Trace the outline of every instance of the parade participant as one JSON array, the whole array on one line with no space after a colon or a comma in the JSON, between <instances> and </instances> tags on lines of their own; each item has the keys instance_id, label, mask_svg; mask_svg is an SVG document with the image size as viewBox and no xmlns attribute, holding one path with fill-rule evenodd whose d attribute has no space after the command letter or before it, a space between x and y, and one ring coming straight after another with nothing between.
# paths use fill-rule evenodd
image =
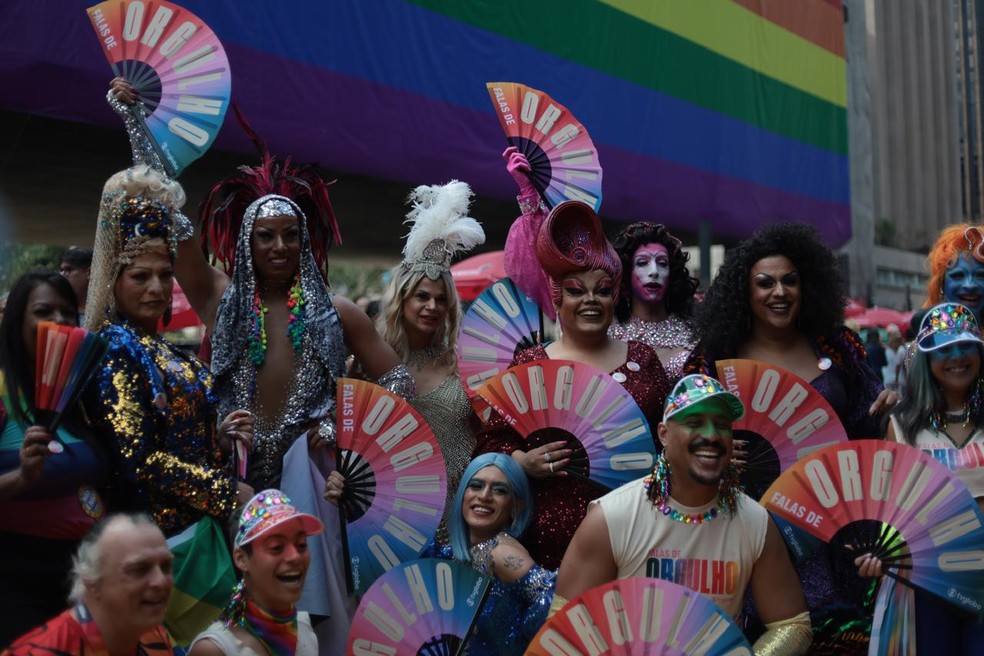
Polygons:
<instances>
[{"instance_id":1,"label":"parade participant","mask_svg":"<svg viewBox=\"0 0 984 656\"><path fill-rule=\"evenodd\" d=\"M14 642L2 656L49 656L53 654L72 656L106 655L111 656L169 656L173 651L167 632L161 624L172 588L172 556L160 530L146 515L110 515L94 527L79 546L74 561L70 601L75 605Z\"/></svg>"},{"instance_id":2,"label":"parade participant","mask_svg":"<svg viewBox=\"0 0 984 656\"><path fill-rule=\"evenodd\" d=\"M465 182L454 181L442 186L419 186L411 194L409 200L413 206L407 220L412 226L403 251L404 259L393 271L383 296L382 309L376 323L377 331L407 365L414 378L417 395L410 403L427 422L436 437L444 458L447 472L447 498L449 503L459 485L462 473L470 460L475 441L471 426L474 415L457 370L457 341L460 322L460 304L449 267L453 258L485 242L485 235L479 223L467 215L472 195L470 187ZM448 504L438 532L439 542L448 543L447 524L452 509Z\"/></svg>"},{"instance_id":3,"label":"parade participant","mask_svg":"<svg viewBox=\"0 0 984 656\"><path fill-rule=\"evenodd\" d=\"M975 315L969 308L956 303L943 303L932 308L923 318L916 342L918 348L908 369L907 392L893 412L888 438L919 448L954 471L975 498L979 507L984 511L984 470L979 466L984 455L984 379L981 369L984 341ZM935 653L959 655L978 654L984 641L984 625L960 614L951 606L918 592L915 596L915 631L916 653ZM881 576L881 561L867 553L855 560L863 576ZM904 594L913 594L907 587Z\"/></svg>"},{"instance_id":4,"label":"parade participant","mask_svg":"<svg viewBox=\"0 0 984 656\"><path fill-rule=\"evenodd\" d=\"M75 246L71 246L62 253L58 269L59 273L67 279L71 285L77 298L80 315L84 315L87 301L87 294L93 253L92 249Z\"/></svg>"},{"instance_id":5,"label":"parade participant","mask_svg":"<svg viewBox=\"0 0 984 656\"><path fill-rule=\"evenodd\" d=\"M981 227L968 224L961 224L948 227L942 231L927 257L927 262L930 274L927 284L927 299L923 307L930 308L942 302L959 303L969 308L977 316L978 323L982 319L981 314L984 309L984 232Z\"/></svg>"},{"instance_id":6,"label":"parade participant","mask_svg":"<svg viewBox=\"0 0 984 656\"><path fill-rule=\"evenodd\" d=\"M746 588L750 589L754 603L767 629L754 645L756 655L804 654L811 643L810 623L804 599L779 531L764 509L739 490L737 472L732 463L732 423L745 414L741 401L708 375L696 374L683 377L670 393L658 433L664 448L651 475L623 486L593 502L567 550L559 572L554 611L582 592L616 579L645 576L669 580L703 593L737 620Z\"/></svg>"},{"instance_id":7,"label":"parade participant","mask_svg":"<svg viewBox=\"0 0 984 656\"><path fill-rule=\"evenodd\" d=\"M590 207L577 201L569 201L556 206L543 224L535 244L539 262L547 277L551 301L561 328L560 338L546 347L538 346L522 351L513 361L513 365L548 359L561 359L584 363L608 372L623 385L643 411L652 426L658 421L658 414L669 387L665 373L654 350L638 341L622 342L609 337L608 333L614 314L622 272L618 256L603 234L598 217ZM588 480L569 478L565 469L573 450L556 430L557 440L527 451L523 439L501 416L493 414L487 427L478 435L476 453L499 452L511 455L530 478L537 514L523 540L534 560L550 570L556 568L590 501L605 491Z\"/></svg>"},{"instance_id":8,"label":"parade participant","mask_svg":"<svg viewBox=\"0 0 984 656\"><path fill-rule=\"evenodd\" d=\"M241 512L234 540L233 559L243 575L220 621L213 624L195 640L189 651L190 656L315 656L318 652L318 644L307 613L297 611L296 604L301 595L310 561L307 538L322 533L322 521L311 515L299 512L281 491L270 489L257 494Z\"/></svg>"},{"instance_id":9,"label":"parade participant","mask_svg":"<svg viewBox=\"0 0 984 656\"><path fill-rule=\"evenodd\" d=\"M493 579L491 589L468 643L468 653L508 655L522 654L545 620L554 592L556 575L537 564L518 540L528 526L535 511L526 475L508 455L491 453L478 456L467 467L462 478L465 483L458 488L451 502L450 545L441 545L434 542L423 552L422 557L435 557L465 562ZM335 471L328 481L327 498L336 505L344 487L344 478Z\"/></svg>"},{"instance_id":10,"label":"parade participant","mask_svg":"<svg viewBox=\"0 0 984 656\"><path fill-rule=\"evenodd\" d=\"M158 325L170 313L175 242L172 219L185 199L181 186L143 165L114 174L104 187L97 228L86 326L109 342L109 350L87 390L85 408L97 432L112 439L116 461L116 503L150 514L170 539L190 529L202 543L184 553L197 559L206 553L214 555L216 572L220 564L232 579L232 565L221 539L221 527L238 505L252 497L252 489L232 476L230 455L233 440L242 440L248 447L254 424L249 413L230 411L218 426L211 374L203 363L167 342L158 332ZM183 644L212 620L220 608L202 605L200 613L189 613L187 625L169 612L168 629ZM179 558L178 589L196 599L205 599L191 592L200 585L187 558ZM210 531L198 531L199 521L211 518L219 523ZM221 583L216 575L208 580ZM209 521L199 526L208 529Z\"/></svg>"},{"instance_id":11,"label":"parade participant","mask_svg":"<svg viewBox=\"0 0 984 656\"><path fill-rule=\"evenodd\" d=\"M179 229L175 273L189 301L207 329L211 344L211 366L222 413L245 407L255 418L255 437L246 478L255 489L279 488L284 456L298 435L306 434L313 445L330 444L334 438L335 378L343 374L348 353L354 354L375 382L409 399L413 396L413 379L392 349L379 337L365 313L348 300L331 292L326 283L327 249L341 239L328 196L327 183L315 167L274 159L256 135L246 128L263 155L261 165L241 168L215 185L201 208L203 243L225 270L210 266L189 222ZM136 159L156 157L123 104L137 101L132 86L118 78L113 81L108 100L126 121Z\"/></svg>"},{"instance_id":12,"label":"parade participant","mask_svg":"<svg viewBox=\"0 0 984 656\"><path fill-rule=\"evenodd\" d=\"M834 254L821 241L815 228L801 223L783 222L765 226L726 254L725 261L696 311L700 340L684 370L717 376L716 362L723 359L740 358L763 361L786 369L810 383L832 406L850 438L869 438L884 435L884 413L897 402L898 394L884 390L878 378L866 362L864 347L857 335L843 326L844 293ZM842 625L850 621L867 622L866 613L856 609L865 592L854 588L858 582L850 558L838 562L830 549L822 545L809 559L796 565L815 627ZM840 613L843 600L848 621L823 621L832 610ZM754 635L756 625L751 607L746 631ZM755 499L765 492L763 488L746 490ZM868 647L855 645L862 653ZM840 574L835 582L834 566Z\"/></svg>"},{"instance_id":13,"label":"parade participant","mask_svg":"<svg viewBox=\"0 0 984 656\"><path fill-rule=\"evenodd\" d=\"M0 618L0 646L64 610L72 555L85 534L105 511L102 495L109 478L105 449L97 442L78 411L70 407L57 431L59 441L52 443L53 435L40 423L35 404L35 388L38 323L48 321L67 326L76 326L78 314L74 293L68 281L51 270L24 274L13 284L6 312L0 326L0 364L7 389L2 405L11 409L9 421L0 427Z\"/></svg>"},{"instance_id":14,"label":"parade participant","mask_svg":"<svg viewBox=\"0 0 984 656\"><path fill-rule=\"evenodd\" d=\"M691 320L692 301L699 283L689 275L686 265L689 258L680 241L659 224L640 222L627 226L617 234L612 243L621 260L624 273L620 298L616 308L616 321L609 332L617 339L640 341L652 347L657 353L671 381L675 382L682 374L683 367L697 341L695 330Z\"/></svg>"}]
</instances>

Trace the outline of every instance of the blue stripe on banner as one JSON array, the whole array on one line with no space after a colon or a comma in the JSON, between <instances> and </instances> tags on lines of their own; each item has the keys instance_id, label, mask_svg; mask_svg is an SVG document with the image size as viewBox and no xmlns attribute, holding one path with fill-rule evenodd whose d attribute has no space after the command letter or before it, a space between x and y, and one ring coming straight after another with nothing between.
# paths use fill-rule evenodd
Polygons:
<instances>
[{"instance_id":1,"label":"blue stripe on banner","mask_svg":"<svg viewBox=\"0 0 984 656\"><path fill-rule=\"evenodd\" d=\"M588 129L595 142L828 202L849 203L848 158L762 129L626 81L399 0L380 0L370 3L347 0L306 4L303 17L280 10L284 5L246 0L240 4L244 11L232 16L204 0L188 0L184 4L208 23L218 35L235 34L243 44L259 50L489 114L492 121L494 112L485 89L486 81L517 81L544 90L568 107ZM367 44L378 44L379 56L365 56ZM415 107L393 108L412 115ZM378 103L385 105L388 99L381 94ZM426 75L441 70L441 75Z\"/></svg>"}]
</instances>

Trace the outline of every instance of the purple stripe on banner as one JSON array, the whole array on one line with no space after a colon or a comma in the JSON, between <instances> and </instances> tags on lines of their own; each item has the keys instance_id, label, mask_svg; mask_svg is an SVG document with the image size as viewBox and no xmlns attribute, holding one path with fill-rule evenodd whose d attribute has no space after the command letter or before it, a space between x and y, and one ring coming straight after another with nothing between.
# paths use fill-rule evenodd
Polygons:
<instances>
[{"instance_id":1,"label":"purple stripe on banner","mask_svg":"<svg viewBox=\"0 0 984 656\"><path fill-rule=\"evenodd\" d=\"M516 195L515 185L506 173L500 154L507 144L497 122L482 112L468 110L350 76L296 64L286 67L287 76L262 75L263 67L277 68L270 55L232 44L227 50L241 64L233 85L258 133L271 135L277 128L272 123L267 127L263 122L278 114L282 139L271 148L338 169L417 184L443 182L454 177L471 183L477 193L506 198ZM654 220L691 231L698 229L694 216L709 219L717 236L745 238L762 223L782 219L795 219L814 224L829 245L840 246L851 236L849 207L642 155L600 145L601 162L605 170L603 216L625 221ZM436 145L411 143L391 115L402 107L412 108L419 124L413 126L417 134L431 134L442 139L439 157L432 154ZM295 115L300 126L306 113L322 116L323 129L313 132L284 130L285 114ZM234 135L236 148L245 148L246 141L236 125L221 132L219 142ZM373 134L372 143L386 144L386 150L368 149L362 135ZM489 145L487 152L477 154L471 146L476 143ZM289 94L294 87L307 89L301 97L291 98ZM347 129L342 132L329 127L344 123ZM420 179L421 170L429 171L430 180Z\"/></svg>"}]
</instances>

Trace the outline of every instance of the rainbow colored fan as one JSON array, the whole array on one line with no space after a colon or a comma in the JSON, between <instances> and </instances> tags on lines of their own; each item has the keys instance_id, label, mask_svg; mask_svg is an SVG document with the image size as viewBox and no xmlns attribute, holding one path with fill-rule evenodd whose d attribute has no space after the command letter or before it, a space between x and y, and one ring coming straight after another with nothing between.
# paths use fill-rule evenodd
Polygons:
<instances>
[{"instance_id":1,"label":"rainbow colored fan","mask_svg":"<svg viewBox=\"0 0 984 656\"><path fill-rule=\"evenodd\" d=\"M551 208L566 200L578 200L592 206L596 212L600 209L602 198L602 170L596 149L587 131L569 110L542 91L513 82L488 82L487 89L509 143L526 156L532 169L530 177L535 188L539 191L545 202Z\"/></svg>"},{"instance_id":2,"label":"rainbow colored fan","mask_svg":"<svg viewBox=\"0 0 984 656\"><path fill-rule=\"evenodd\" d=\"M719 360L716 365L718 377L730 392L736 393L746 407L746 414L734 423L735 439L747 440L747 464L740 478L746 492L757 499L780 474L806 455L827 446L846 442L848 437L836 413L823 396L802 378L784 369L762 361L737 359Z\"/></svg>"},{"instance_id":3,"label":"rainbow colored fan","mask_svg":"<svg viewBox=\"0 0 984 656\"><path fill-rule=\"evenodd\" d=\"M740 630L728 614L708 598L686 587L659 579L638 577L618 580L593 588L574 598L548 620L533 639L526 652L527 656L553 656L559 654L603 654L615 656L657 655L684 656L695 654L717 655L734 654L752 654L751 647Z\"/></svg>"},{"instance_id":4,"label":"rainbow colored fan","mask_svg":"<svg viewBox=\"0 0 984 656\"><path fill-rule=\"evenodd\" d=\"M188 165L208 150L222 125L231 95L231 72L225 52L218 38L208 26L190 11L176 4L162 0L151 3L140 0L107 0L86 10L114 74L129 81L139 94L140 99L133 111L172 177L179 175Z\"/></svg>"},{"instance_id":5,"label":"rainbow colored fan","mask_svg":"<svg viewBox=\"0 0 984 656\"><path fill-rule=\"evenodd\" d=\"M637 478L652 468L655 456L653 438L645 416L630 394L607 373L590 365L564 360L543 360L515 366L491 379L479 389L478 394L521 435L532 448L558 439L557 430L566 433L569 448L573 449L566 471L612 489Z\"/></svg>"},{"instance_id":6,"label":"rainbow colored fan","mask_svg":"<svg viewBox=\"0 0 984 656\"><path fill-rule=\"evenodd\" d=\"M37 332L36 374L35 389L35 406L46 423L49 432L54 433L64 413L77 402L86 385L98 369L106 354L109 345L104 339L82 328L61 325L51 322L39 322Z\"/></svg>"},{"instance_id":7,"label":"rainbow colored fan","mask_svg":"<svg viewBox=\"0 0 984 656\"><path fill-rule=\"evenodd\" d=\"M855 553L870 552L881 560L886 574L984 618L980 593L984 588L984 560L981 556L981 546L984 542L984 516L963 483L945 466L921 451L907 445L879 440L859 440L824 448L805 457L782 474L763 496L762 503L774 515L829 543L840 530L862 520L874 520L888 525L889 530L865 531L868 536L852 545Z\"/></svg>"},{"instance_id":8,"label":"rainbow colored fan","mask_svg":"<svg viewBox=\"0 0 984 656\"><path fill-rule=\"evenodd\" d=\"M508 368L518 352L543 343L543 323L542 314L536 304L521 292L509 278L504 278L487 287L469 307L462 320L458 345L458 357L459 371L466 393L472 398L476 397L480 387L488 380Z\"/></svg>"},{"instance_id":9,"label":"rainbow colored fan","mask_svg":"<svg viewBox=\"0 0 984 656\"><path fill-rule=\"evenodd\" d=\"M427 423L404 399L374 384L356 379L340 378L337 382L338 471L347 479L339 506L342 517L343 540L350 593L362 595L378 577L401 562L416 558L436 534L445 506L447 479L444 458L434 435Z\"/></svg>"},{"instance_id":10,"label":"rainbow colored fan","mask_svg":"<svg viewBox=\"0 0 984 656\"><path fill-rule=\"evenodd\" d=\"M347 654L386 654L394 656L453 656L461 653L488 594L491 580L463 562L426 558L397 565L377 579L363 597L350 627Z\"/></svg>"}]
</instances>

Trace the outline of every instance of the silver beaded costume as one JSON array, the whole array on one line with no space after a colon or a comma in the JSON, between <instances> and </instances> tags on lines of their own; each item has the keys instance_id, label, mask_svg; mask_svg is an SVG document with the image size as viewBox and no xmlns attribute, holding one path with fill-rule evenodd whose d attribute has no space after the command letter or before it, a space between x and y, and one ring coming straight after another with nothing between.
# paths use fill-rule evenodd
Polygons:
<instances>
[{"instance_id":1,"label":"silver beaded costume","mask_svg":"<svg viewBox=\"0 0 984 656\"><path fill-rule=\"evenodd\" d=\"M282 196L268 195L256 200L247 208L239 234L233 275L217 309L215 331L212 337L212 366L220 408L220 416L239 408L255 411L258 401L255 388L256 367L247 355L247 327L251 322L256 285L250 241L253 226L264 205L268 203L286 203L297 217L301 233L300 282L305 298L305 330L293 375L287 405L275 425L256 425L247 478L255 490L279 486L283 457L306 422L330 415L335 409L335 379L344 373L347 354L341 320L332 302L332 296L314 261L304 214L294 202ZM379 384L405 397L413 395L413 379L402 364L379 380Z\"/></svg>"},{"instance_id":2,"label":"silver beaded costume","mask_svg":"<svg viewBox=\"0 0 984 656\"><path fill-rule=\"evenodd\" d=\"M639 341L655 349L683 349L679 354L661 362L671 383L683 376L683 367L698 340L694 325L690 320L671 313L667 319L659 321L644 321L632 315L627 322L621 323L613 322L609 330L609 336L620 341Z\"/></svg>"}]
</instances>

